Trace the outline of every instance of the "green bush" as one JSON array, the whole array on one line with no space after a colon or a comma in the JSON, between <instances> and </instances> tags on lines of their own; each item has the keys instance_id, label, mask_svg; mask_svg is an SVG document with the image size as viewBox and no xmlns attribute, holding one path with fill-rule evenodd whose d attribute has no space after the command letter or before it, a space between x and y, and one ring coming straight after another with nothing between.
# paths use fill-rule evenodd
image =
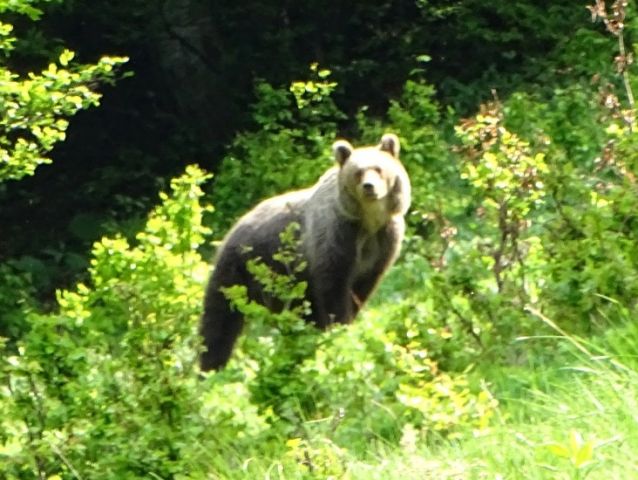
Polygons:
<instances>
[{"instance_id":1,"label":"green bush","mask_svg":"<svg viewBox=\"0 0 638 480\"><path fill-rule=\"evenodd\" d=\"M75 55L71 50L65 50L39 74L32 73L22 78L4 65L0 66L0 79L2 86L0 93L0 180L19 179L27 175L33 175L37 166L52 162L47 155L57 142L64 141L68 124L68 119L80 110L99 104L100 95L92 85L96 81L113 80L114 68L128 60L123 57L103 57L94 65L77 66L71 63ZM29 0L18 0L2 4L0 10L27 15L34 21L43 13ZM0 54L7 57L15 46L16 38L12 35L13 25L0 22Z\"/></svg>"},{"instance_id":2,"label":"green bush","mask_svg":"<svg viewBox=\"0 0 638 480\"><path fill-rule=\"evenodd\" d=\"M201 184L208 176L191 166L185 175L171 182L172 195L161 194L162 202L153 212L132 245L121 237L101 239L93 248L89 281L58 295L59 311L53 314L28 313L29 331L14 345L4 345L0 371L1 397L0 471L5 478L149 478L177 478L189 471L194 479L201 473L231 468L236 457L223 468L220 455L236 451L285 452L287 438L313 443L308 436L317 434L332 446L320 454L331 455L341 448L364 454L367 444L380 438L399 443L404 432L413 428L425 437L453 434L468 425L481 430L485 428L496 404L486 392L475 394L463 377L442 373L417 339L420 318L408 316L409 302L393 311L388 319L372 309L357 326L320 333L300 318L307 305L293 306L303 295L304 285L295 286L293 278L278 277L257 262L250 268L292 307L276 315L255 304L241 303L242 289L228 291L249 319L248 328L227 371L198 377L195 365L200 343L196 330L204 284L209 268L196 252L209 231L200 224L207 207L200 206ZM296 263L294 249L288 247L277 255L284 264ZM296 236L291 229L283 245L292 245Z\"/></svg>"},{"instance_id":3,"label":"green bush","mask_svg":"<svg viewBox=\"0 0 638 480\"><path fill-rule=\"evenodd\" d=\"M246 387L229 382L216 389L211 387L212 380L198 380L195 365L200 343L195 333L204 283L209 268L195 251L209 231L200 225L205 208L199 205L200 184L209 177L195 167L188 167L186 174L171 183L172 196L162 195L163 202L149 217L145 230L138 235L133 246L122 238L105 238L94 245L89 282L58 294L59 312L51 315L29 314L31 328L13 348L5 347L0 365L2 418L0 432L0 468L3 478L46 478L56 475L66 478L145 478L151 475L166 478L181 472L198 470L209 464L209 453L216 441L235 439L242 431L252 433L263 423L247 403L242 393ZM242 415L234 415L239 407Z\"/></svg>"}]
</instances>

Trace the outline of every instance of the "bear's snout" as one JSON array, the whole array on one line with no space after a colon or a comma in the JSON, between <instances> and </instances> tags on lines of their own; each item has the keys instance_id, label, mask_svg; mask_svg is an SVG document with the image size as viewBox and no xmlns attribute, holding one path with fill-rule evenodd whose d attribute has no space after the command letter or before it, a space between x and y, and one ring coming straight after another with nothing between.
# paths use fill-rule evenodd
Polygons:
<instances>
[{"instance_id":1,"label":"bear's snout","mask_svg":"<svg viewBox=\"0 0 638 480\"><path fill-rule=\"evenodd\" d=\"M360 184L360 195L363 199L370 200L376 200L380 198L384 195L381 188L379 188L379 185L372 182L367 182Z\"/></svg>"},{"instance_id":2,"label":"bear's snout","mask_svg":"<svg viewBox=\"0 0 638 480\"><path fill-rule=\"evenodd\" d=\"M365 182L367 183L363 183L362 186L364 193L367 195L375 194L375 187L373 183L371 182Z\"/></svg>"},{"instance_id":3,"label":"bear's snout","mask_svg":"<svg viewBox=\"0 0 638 480\"><path fill-rule=\"evenodd\" d=\"M378 199L386 195L385 181L377 171L370 169L372 170L367 170L362 173L359 184L360 193L363 198L374 200L374 199Z\"/></svg>"}]
</instances>

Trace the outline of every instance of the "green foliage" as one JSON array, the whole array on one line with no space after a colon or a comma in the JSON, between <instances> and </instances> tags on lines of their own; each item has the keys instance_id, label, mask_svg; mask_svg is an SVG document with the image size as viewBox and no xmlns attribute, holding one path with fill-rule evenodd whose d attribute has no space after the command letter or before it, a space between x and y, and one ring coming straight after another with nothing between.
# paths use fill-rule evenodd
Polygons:
<instances>
[{"instance_id":1,"label":"green foliage","mask_svg":"<svg viewBox=\"0 0 638 480\"><path fill-rule=\"evenodd\" d=\"M57 308L51 313L40 312L31 298L39 261L29 256L0 265L1 334L13 339L0 344L0 477L9 479L139 478L633 478L636 471L636 308L638 289L637 219L638 145L631 87L636 82L621 25L608 19L625 16L625 5L618 1L602 17L609 34L577 28L570 38L554 33L564 50L547 56L570 70L543 73L538 85L484 104L469 118L460 121L449 105L476 103L481 84L499 75L481 64L480 81L469 85L450 102L441 104L456 82L435 85L415 78L427 71L419 68L381 117L379 101L359 110L356 120L361 143L375 142L384 131L398 131L415 193L404 254L355 324L321 332L304 321L306 284L299 280L306 266L297 251L298 225L284 232L273 264L257 258L247 264L251 273L283 308L279 314L248 298L245 286L228 287L226 294L248 321L229 366L219 373L197 373L196 358L201 346L196 330L208 268L199 255L211 233L201 222L213 209L200 205L202 183L210 177L194 166L174 181L137 236L104 238L94 245L87 280L57 294ZM311 183L330 165L327 152L344 117L333 99L339 92L330 70L311 65L309 78L282 89L264 81L257 83L252 118L258 129L239 134L227 151L213 187L216 235L259 199ZM97 101L93 80L110 78L119 58L87 67L69 67L73 55L65 50L43 74L19 77L5 69L1 146L10 160L0 174L3 179L28 175L64 135L67 117ZM490 9L493 18L515 22L513 29L495 28L483 6L472 0L454 4L420 0L416 8L446 22L472 18L460 40L475 42L477 59L501 45L502 62L519 61L516 48L536 26L547 40L570 7L515 2ZM37 17L35 2L0 3L0 8ZM87 238L92 216L79 214L71 228L74 235ZM0 48L9 53L15 43L8 25L0 26ZM435 62L442 56L427 54L417 60ZM628 33L635 31L635 19L626 21ZM572 80L597 71L598 78ZM608 61L610 47L617 56L614 64Z\"/></svg>"},{"instance_id":2,"label":"green foliage","mask_svg":"<svg viewBox=\"0 0 638 480\"><path fill-rule=\"evenodd\" d=\"M311 457L312 471L343 471L338 460L348 452L365 452L366 444L378 437L397 443L411 430L424 438L459 432L464 423L482 431L487 427L496 402L484 391L476 397L465 378L443 374L410 333L398 338L393 331L406 321L400 308L389 323L377 313L353 329L343 328L321 333L300 318L309 306L302 300L306 285L294 279L306 266L297 255L298 227L292 225L282 236L282 248L275 259L287 273L277 273L256 259L249 269L286 308L278 315L247 299L241 287L230 288L227 293L248 319L247 333L240 343L236 361L225 372L198 380L194 366L200 342L195 330L207 267L195 251L209 232L200 223L207 208L200 206L201 184L208 176L190 166L185 175L172 181L172 195L165 195L132 245L121 237L105 238L94 245L89 282L58 294L59 313L27 315L32 328L15 345L5 345L0 371L3 417L0 444L0 472L8 478L75 477L104 478L143 478L150 474L165 478L188 470L194 475L216 468L217 458L209 458L216 445L231 449L263 443L262 454L270 444L284 448L282 437L300 438L288 444L290 459L304 452ZM365 349L351 349L352 342L361 342ZM316 443L310 436L319 434L327 438Z\"/></svg>"},{"instance_id":3,"label":"green foliage","mask_svg":"<svg viewBox=\"0 0 638 480\"><path fill-rule=\"evenodd\" d=\"M306 362L303 368L305 379L312 379L312 393L316 409L322 414L323 421L313 426L313 430L332 434L336 442L354 452L364 452L370 442L381 439L398 444L408 431L414 431L420 441L433 441L442 437L453 437L466 429L473 429L478 433L486 430L497 405L486 389L468 385L466 376L442 372L421 334L425 322L421 316L408 314L413 303L410 298L397 306L367 312L356 324L330 332L313 362Z\"/></svg>"},{"instance_id":4,"label":"green foliage","mask_svg":"<svg viewBox=\"0 0 638 480\"><path fill-rule=\"evenodd\" d=\"M41 73L17 74L11 68L12 54L18 42L12 24L0 22L0 52L2 59L0 66L0 183L7 180L15 180L34 174L38 165L52 162L49 154L56 144L64 140L69 123L68 119L79 111L98 104L102 95L95 90L97 82L111 82L115 77L115 69L128 60L124 57L103 57L94 65L79 65L73 62L76 53L62 48ZM25 304L33 303L29 297L49 283L51 273L42 260L32 255L23 255L0 266L4 273L0 306L0 333L16 338L22 329L27 328ZM43 12L38 6L47 3L60 3L56 0L45 1L13 0L0 2L0 12L10 14L5 17L20 23L20 15L28 16L30 21L39 20ZM84 259L75 254L67 255L50 247L47 252L64 259L66 269L79 264L84 266Z\"/></svg>"},{"instance_id":5,"label":"green foliage","mask_svg":"<svg viewBox=\"0 0 638 480\"><path fill-rule=\"evenodd\" d=\"M32 298L34 293L33 280L27 275L22 272L12 264L0 264L0 312L2 312L2 319L0 323L0 337L16 338L26 327L26 319L27 313L32 308L34 303Z\"/></svg>"},{"instance_id":6,"label":"green foliage","mask_svg":"<svg viewBox=\"0 0 638 480\"><path fill-rule=\"evenodd\" d=\"M288 449L283 459L293 462L299 466L290 469L291 471L298 470L301 478L348 478L348 469L345 462L347 451L338 447L328 440L322 440L317 442L313 442L300 438L292 438L285 443Z\"/></svg>"},{"instance_id":7,"label":"green foliage","mask_svg":"<svg viewBox=\"0 0 638 480\"><path fill-rule=\"evenodd\" d=\"M616 302L629 306L636 293L637 286L635 281L638 265L634 252L635 232L633 227L636 204L634 180L636 173L634 160L637 144L633 133L620 133L613 128L609 130L612 149L603 152L593 172L583 175L582 169L576 169L561 189L557 188L556 203L559 213L552 218L553 226L543 241L555 260L549 263L550 281L547 292L553 307L577 326L584 318L590 321L583 326L591 327L590 322L594 324L606 323L617 318ZM584 186L581 178L587 179Z\"/></svg>"},{"instance_id":8,"label":"green foliage","mask_svg":"<svg viewBox=\"0 0 638 480\"><path fill-rule=\"evenodd\" d=\"M31 329L14 347L5 346L0 369L2 420L0 444L0 468L3 478L47 478L56 474L66 478L144 478L150 475L166 478L184 470L183 465L195 470L205 463L211 447L200 441L214 431L217 439L238 435L242 421L224 414L245 403L241 397L215 400L218 410L210 413L210 382L201 382L193 372L199 344L193 330L200 307L202 284L209 269L195 250L209 231L200 225L205 208L199 206L200 184L209 177L195 167L189 167L185 175L172 181L172 196L162 195L163 203L151 215L144 231L138 235L134 247L121 238L106 238L95 244L89 285L79 284L76 289L59 293L59 312L51 315L29 315ZM257 417L245 427L252 431L259 426ZM215 428L215 423L227 422L225 427Z\"/></svg>"},{"instance_id":9,"label":"green foliage","mask_svg":"<svg viewBox=\"0 0 638 480\"><path fill-rule=\"evenodd\" d=\"M510 91L529 91L540 85L544 93L578 80L586 84L593 72L611 71L610 48L615 41L604 34L602 26L592 24L584 5L571 2L552 3L521 0L490 6L476 0L364 3L349 5L348 15L337 15L321 1L282 5L272 1L249 1L241 6L228 2L220 6L206 0L189 9L183 2L167 2L163 9L144 1L114 2L108 0L35 2L13 0L2 2L3 22L14 24L18 40L7 67L15 73L38 72L57 60L65 45L72 45L80 62L94 62L104 51L130 54L135 75L109 92L105 108L90 109L74 127L65 144L54 150L61 166L47 169L47 177L0 186L0 203L10 206L0 220L7 239L6 255L32 257L45 264L49 281L39 286L38 293L48 299L55 285L68 285L81 273L90 243L104 233L104 228L83 231L94 234L88 239L76 237L77 230L67 228L75 214L93 215L100 223L130 229L130 217L142 217L152 204L159 177L167 179L181 169L184 163L196 159L217 173L223 150L239 129L267 124L253 122L251 87L257 78L288 91L288 83L308 79L314 86L339 80L334 97L339 109L351 114L366 103L377 116L398 97L406 79L424 75L436 90L444 110L461 105L466 116L495 88L504 99ZM327 80L303 74L315 57L335 73ZM12 12L8 8L28 9L41 19L37 24ZM353 121L339 121L340 135L353 137ZM251 204L234 191L229 193L241 212ZM292 151L285 160L304 158L305 151ZM296 182L295 186L311 183L314 172ZM280 168L274 154L268 166L275 171ZM309 154L308 158L320 158L323 146ZM633 32L633 19L628 15L626 28ZM28 226L17 226L26 216L32 220ZM289 143L282 141L278 146L286 153ZM235 157L242 160L249 158L238 151ZM85 211L72 214L80 204ZM224 227L232 220L224 215Z\"/></svg>"},{"instance_id":10,"label":"green foliage","mask_svg":"<svg viewBox=\"0 0 638 480\"><path fill-rule=\"evenodd\" d=\"M538 243L536 236L527 233L534 213L543 202L545 195L544 177L548 171L544 153L532 151L529 144L510 132L503 126L499 106L495 104L483 108L474 120L468 120L456 129L460 139L464 155L461 170L461 177L468 180L474 189L478 203L475 213L477 221L475 231L482 236L480 242L473 241L482 265L491 271L493 279L487 279L477 290L495 289L498 294L512 302L524 305L534 293L535 283L529 277L529 268L526 264L527 258L535 253L534 245ZM495 316L488 311L488 318Z\"/></svg>"},{"instance_id":11,"label":"green foliage","mask_svg":"<svg viewBox=\"0 0 638 480\"><path fill-rule=\"evenodd\" d=\"M282 248L275 259L287 274L277 274L260 259L249 262L249 269L270 295L281 301L285 308L281 313L273 313L262 305L247 299L245 286L227 288L226 293L247 320L247 331L239 346L237 368L249 367L251 382L251 400L270 413L272 425L284 434L303 432L303 443L320 434L334 440L336 449L346 448L354 452L364 452L368 443L379 438L398 443L407 430L414 431L420 439L452 436L469 427L479 433L487 429L497 404L485 388L470 387L465 376L447 374L439 370L435 359L431 357L421 332L427 336L423 316L410 314L412 298L405 300L396 308L386 307L383 315L377 311L370 312L357 324L320 333L315 327L304 322L302 316L309 306L302 301L306 283L294 280L305 267L295 250L295 224L282 234Z\"/></svg>"},{"instance_id":12,"label":"green foliage","mask_svg":"<svg viewBox=\"0 0 638 480\"><path fill-rule=\"evenodd\" d=\"M391 102L387 115L391 130L399 132L402 143L401 157L411 177L422 180L413 183L413 202L415 206L411 213L413 223L420 222L418 216L435 207L440 201L438 188L447 188L457 175L456 168L450 157L449 146L444 138L444 132L439 125L443 121L439 106L435 99L436 91L432 85L423 81L410 81L406 82L400 98Z\"/></svg>"},{"instance_id":13,"label":"green foliage","mask_svg":"<svg viewBox=\"0 0 638 480\"><path fill-rule=\"evenodd\" d=\"M326 156L336 136L336 122L343 117L330 96L336 84L329 81L330 71L313 64L310 69L310 80L293 83L289 90L275 88L267 83L258 83L256 87L257 100L253 109L253 118L259 128L255 131L242 133L237 136L222 163L214 185L212 199L217 211L216 224L225 229L237 215L244 212L258 201L290 189L310 186L331 163L316 159Z\"/></svg>"},{"instance_id":14,"label":"green foliage","mask_svg":"<svg viewBox=\"0 0 638 480\"><path fill-rule=\"evenodd\" d=\"M590 440L585 441L580 433L576 431L570 432L568 441L564 443L553 443L546 446L554 456L568 459L574 467L577 477L579 471L582 470L590 464L594 455L594 442Z\"/></svg>"},{"instance_id":15,"label":"green foliage","mask_svg":"<svg viewBox=\"0 0 638 480\"><path fill-rule=\"evenodd\" d=\"M422 339L445 369L463 369L477 358L529 356L515 344L505 347L511 339L538 331L538 324L527 312L529 305L546 311L569 329L590 330L618 320L618 305L631 306L636 292L633 218L635 209L634 135L629 121L631 114L621 106L613 91L597 85L580 85L556 90L549 100L535 94L516 94L502 104L497 101L483 106L475 117L461 121L455 128L458 143L439 155L445 139L428 123L438 120L436 105L431 101L431 90L424 84L407 84L406 95L410 100L393 104L388 114L396 125L408 125L404 161L415 182L415 207L409 218L413 236L408 241L399 289L421 286L414 300L424 315L423 329L439 333L439 340ZM359 121L364 131L379 128L361 115Z\"/></svg>"},{"instance_id":16,"label":"green foliage","mask_svg":"<svg viewBox=\"0 0 638 480\"><path fill-rule=\"evenodd\" d=\"M62 0L2 0L0 3L0 13L15 12L27 16L32 20L36 20L40 18L43 12L37 5L48 3L58 3Z\"/></svg>"},{"instance_id":17,"label":"green foliage","mask_svg":"<svg viewBox=\"0 0 638 480\"><path fill-rule=\"evenodd\" d=\"M397 451L388 449L377 455L383 461L351 462L349 472L352 478L439 478L444 479L467 478L556 479L632 479L638 467L634 453L638 440L632 413L635 408L636 370L615 366L609 361L630 352L606 348L590 356L565 346L567 338L559 337L549 341L541 339L532 340L545 343L546 347L563 351L564 355L558 362L544 363L538 358L528 365L494 369L488 365L482 373L499 380L493 387L494 394L507 400L501 407L501 416L492 427L489 434L474 438L468 436L452 442Z\"/></svg>"},{"instance_id":18,"label":"green foliage","mask_svg":"<svg viewBox=\"0 0 638 480\"><path fill-rule=\"evenodd\" d=\"M76 66L70 64L75 55L71 50L64 50L55 61L50 63L40 74L30 73L25 77L12 72L5 64L0 66L0 181L21 178L34 173L37 166L52 162L47 155L57 143L64 140L69 118L81 110L99 104L100 95L91 86L94 82L114 79L114 67L128 61L123 57L102 57L97 64ZM31 2L22 0L14 2L3 2L0 6L0 11L12 11L28 15L33 19L39 17L41 11L33 6ZM15 44L16 38L12 36L13 25L0 22L0 52L7 58Z\"/></svg>"}]
</instances>

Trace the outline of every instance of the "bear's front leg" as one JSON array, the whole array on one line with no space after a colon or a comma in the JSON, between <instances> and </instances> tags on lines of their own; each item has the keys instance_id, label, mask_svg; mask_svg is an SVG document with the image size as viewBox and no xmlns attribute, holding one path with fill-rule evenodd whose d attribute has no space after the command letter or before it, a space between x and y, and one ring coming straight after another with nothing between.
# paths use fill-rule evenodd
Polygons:
<instances>
[{"instance_id":1,"label":"bear's front leg","mask_svg":"<svg viewBox=\"0 0 638 480\"><path fill-rule=\"evenodd\" d=\"M352 297L352 290L346 286L340 284L338 285L333 285L332 288L318 292L314 295L311 304L312 313L310 318L320 329L326 329L331 325L337 323L343 324L351 322L354 317L354 305Z\"/></svg>"},{"instance_id":2,"label":"bear's front leg","mask_svg":"<svg viewBox=\"0 0 638 480\"><path fill-rule=\"evenodd\" d=\"M352 268L343 268L348 265L343 263L338 269L331 269L320 274L314 274L312 285L309 285L311 294L311 308L312 310L310 318L318 327L324 329L333 324L338 323L342 324L351 322L355 315L355 304L353 300L352 279Z\"/></svg>"},{"instance_id":3,"label":"bear's front leg","mask_svg":"<svg viewBox=\"0 0 638 480\"><path fill-rule=\"evenodd\" d=\"M352 283L357 259L356 250L356 242L358 230L358 224L335 216L331 217L324 211L318 218L314 218L305 225L306 229L303 247L304 256L308 261L308 266L304 276L308 282L308 292L312 310L309 319L320 328L324 329L335 323L350 323L354 317L354 304L352 296ZM325 229L319 229L317 225L323 225ZM313 230L313 224L315 228L315 234L310 234Z\"/></svg>"},{"instance_id":4,"label":"bear's front leg","mask_svg":"<svg viewBox=\"0 0 638 480\"><path fill-rule=\"evenodd\" d=\"M376 238L377 245L375 249L375 254L376 258L370 270L362 273L354 280L352 288L356 312L360 309L374 291L386 271L395 261L399 254L405 228L403 217L393 219L384 229L377 233Z\"/></svg>"}]
</instances>

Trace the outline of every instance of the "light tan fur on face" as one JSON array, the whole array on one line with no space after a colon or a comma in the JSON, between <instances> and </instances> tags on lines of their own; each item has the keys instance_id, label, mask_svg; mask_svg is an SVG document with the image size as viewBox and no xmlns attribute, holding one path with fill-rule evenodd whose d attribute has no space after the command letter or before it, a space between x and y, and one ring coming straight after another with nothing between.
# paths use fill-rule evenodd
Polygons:
<instances>
[{"instance_id":1,"label":"light tan fur on face","mask_svg":"<svg viewBox=\"0 0 638 480\"><path fill-rule=\"evenodd\" d=\"M378 231L382 226L386 225L393 215L404 215L409 206L410 196L410 186L407 174L398 159L391 153L382 149L382 145L349 150L347 142L337 141L334 147L335 157L340 166L338 178L345 211L351 216L360 220L365 230L371 233ZM392 152L398 154L398 143L391 143ZM370 186L364 187L367 182Z\"/></svg>"},{"instance_id":2,"label":"light tan fur on face","mask_svg":"<svg viewBox=\"0 0 638 480\"><path fill-rule=\"evenodd\" d=\"M357 187L357 196L364 201L372 201L377 200L386 196L388 192L388 188L387 183L380 170L381 169L370 169L360 170L357 174L360 178Z\"/></svg>"}]
</instances>

